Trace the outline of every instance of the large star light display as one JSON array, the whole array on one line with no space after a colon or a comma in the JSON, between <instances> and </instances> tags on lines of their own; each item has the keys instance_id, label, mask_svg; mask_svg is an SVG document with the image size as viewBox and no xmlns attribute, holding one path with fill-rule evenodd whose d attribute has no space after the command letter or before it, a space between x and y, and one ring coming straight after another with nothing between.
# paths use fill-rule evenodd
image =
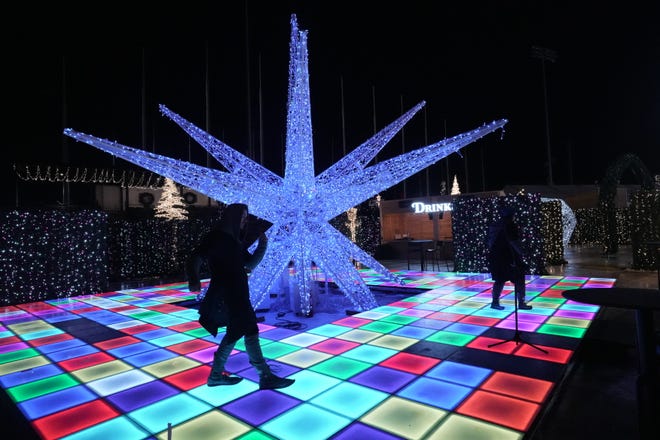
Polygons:
<instances>
[{"instance_id":1,"label":"large star light display","mask_svg":"<svg viewBox=\"0 0 660 440\"><path fill-rule=\"evenodd\" d=\"M314 302L319 300L316 294L315 266L332 279L357 310L363 311L377 306L376 299L361 277L354 264L358 262L394 282L404 282L328 223L331 219L384 190L400 182L489 133L501 128L508 122L504 119L492 122L473 130L406 153L370 166L367 165L386 144L423 106L421 102L316 177L314 167L307 43L307 31L298 29L296 15L291 16L291 28L286 141L284 178L280 177L212 136L162 105L160 111L184 130L212 155L227 171L213 169L126 146L66 128L64 134L169 178L223 203L246 203L251 213L272 223L267 233L269 245L263 260L249 278L252 304L256 307L264 300L271 289L291 265L294 281L289 292L291 304L306 316L313 310Z\"/></svg>"}]
</instances>

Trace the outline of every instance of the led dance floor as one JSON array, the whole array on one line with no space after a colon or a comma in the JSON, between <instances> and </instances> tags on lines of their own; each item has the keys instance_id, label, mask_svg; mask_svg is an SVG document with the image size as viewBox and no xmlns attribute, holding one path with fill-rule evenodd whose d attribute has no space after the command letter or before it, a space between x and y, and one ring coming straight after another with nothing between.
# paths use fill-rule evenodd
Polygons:
<instances>
[{"instance_id":1,"label":"led dance floor","mask_svg":"<svg viewBox=\"0 0 660 440\"><path fill-rule=\"evenodd\" d=\"M599 307L564 300L561 290L588 287L612 287L615 279L545 276L528 277L527 296L534 309L518 312L523 339L549 352L545 354L528 344L511 342L488 346L514 337L513 288L507 282L502 300L504 311L489 308L492 281L487 274L396 272L407 280L410 297L303 331L260 323L263 352L277 374L297 379L294 385L280 390L258 390L258 379L239 341L226 369L246 378L237 385L209 388L206 382L214 352L223 333L214 338L197 324L197 310L175 304L195 298L184 283L125 290L0 308L0 385L42 439L138 439L151 438L194 439L396 439L470 438L475 439L521 439L528 433L563 376L578 345ZM360 271L369 285L386 285L370 270Z\"/></svg>"}]
</instances>

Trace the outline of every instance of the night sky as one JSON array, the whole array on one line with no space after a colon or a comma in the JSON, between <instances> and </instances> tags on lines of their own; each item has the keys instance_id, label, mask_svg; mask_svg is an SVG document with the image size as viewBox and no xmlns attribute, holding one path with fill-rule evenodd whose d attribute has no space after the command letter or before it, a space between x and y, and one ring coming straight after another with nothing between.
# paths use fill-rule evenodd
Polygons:
<instances>
[{"instance_id":1,"label":"night sky","mask_svg":"<svg viewBox=\"0 0 660 440\"><path fill-rule=\"evenodd\" d=\"M660 30L657 12L626 2L609 9L601 2L500 1L464 2L406 1L396 7L383 3L351 1L267 2L246 1L165 3L137 11L135 2L88 3L86 7L24 4L5 14L2 28L5 126L2 150L10 153L4 172L3 206L14 206L16 177L12 165L59 165L66 159L71 166L131 169L136 167L61 134L65 127L205 165L206 152L157 110L162 103L239 151L252 156L279 175L282 171L291 14L297 14L299 28L308 30L312 115L317 174L374 133L374 96L376 128L380 129L421 100L427 106L383 149L381 160L501 118L509 119L504 136L496 132L465 148L463 159L456 154L429 169L431 195L439 192L441 180L457 175L462 191L497 190L508 184L544 184L548 182L545 114L542 61L532 56L532 46L553 49L558 57L544 65L554 184L592 184L603 178L606 168L625 152L637 155L654 175L660 172ZM39 192L45 204L53 201L46 184L21 184L20 193ZM408 197L426 193L426 173L410 178ZM626 174L622 183L639 183ZM342 130L342 82L345 130ZM402 196L392 189L390 198Z\"/></svg>"}]
</instances>

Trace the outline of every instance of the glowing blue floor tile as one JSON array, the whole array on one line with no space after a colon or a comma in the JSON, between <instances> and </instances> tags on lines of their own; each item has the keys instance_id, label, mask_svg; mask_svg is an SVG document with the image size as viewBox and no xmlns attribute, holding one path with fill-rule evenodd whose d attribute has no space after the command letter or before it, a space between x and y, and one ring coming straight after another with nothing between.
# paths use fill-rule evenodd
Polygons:
<instances>
[{"instance_id":1,"label":"glowing blue floor tile","mask_svg":"<svg viewBox=\"0 0 660 440\"><path fill-rule=\"evenodd\" d=\"M134 337L139 338L143 340L150 341L150 340L160 338L179 333L172 330L162 328L150 331L135 334Z\"/></svg>"},{"instance_id":2,"label":"glowing blue floor tile","mask_svg":"<svg viewBox=\"0 0 660 440\"><path fill-rule=\"evenodd\" d=\"M377 405L389 396L389 394L363 386L349 382L344 382L326 391L309 401L310 403L343 415L356 419Z\"/></svg>"},{"instance_id":3,"label":"glowing blue floor tile","mask_svg":"<svg viewBox=\"0 0 660 440\"><path fill-rule=\"evenodd\" d=\"M288 377L295 380L295 383L287 388L280 389L279 391L301 400L305 401L325 391L342 382L341 380L322 374L306 370L302 370Z\"/></svg>"},{"instance_id":4,"label":"glowing blue floor tile","mask_svg":"<svg viewBox=\"0 0 660 440\"><path fill-rule=\"evenodd\" d=\"M80 346L68 349L55 352L48 353L48 357L57 362L82 356L98 352L100 351L94 346L84 344Z\"/></svg>"},{"instance_id":5,"label":"glowing blue floor tile","mask_svg":"<svg viewBox=\"0 0 660 440\"><path fill-rule=\"evenodd\" d=\"M196 339L186 334L182 333L175 332L177 333L169 335L162 337L149 340L149 343L161 347L165 347L188 341Z\"/></svg>"},{"instance_id":6,"label":"glowing blue floor tile","mask_svg":"<svg viewBox=\"0 0 660 440\"><path fill-rule=\"evenodd\" d=\"M137 367L141 367L172 358L178 356L177 354L168 350L164 349L157 349L121 359L128 363Z\"/></svg>"},{"instance_id":7,"label":"glowing blue floor tile","mask_svg":"<svg viewBox=\"0 0 660 440\"><path fill-rule=\"evenodd\" d=\"M398 353L398 351L382 347L372 345L364 344L342 353L342 356L349 358L366 362L373 364L377 364L390 357ZM435 331L432 331L433 334Z\"/></svg>"},{"instance_id":8,"label":"glowing blue floor tile","mask_svg":"<svg viewBox=\"0 0 660 440\"><path fill-rule=\"evenodd\" d=\"M396 314L406 309L404 308L384 305L370 310L373 312L389 315L387 314Z\"/></svg>"},{"instance_id":9,"label":"glowing blue floor tile","mask_svg":"<svg viewBox=\"0 0 660 440\"><path fill-rule=\"evenodd\" d=\"M397 393L398 396L423 403L432 406L441 408L447 410L452 410L464 400L474 389L471 388L425 377L421 377L410 384Z\"/></svg>"},{"instance_id":10,"label":"glowing blue floor tile","mask_svg":"<svg viewBox=\"0 0 660 440\"><path fill-rule=\"evenodd\" d=\"M89 382L86 385L101 396L105 396L126 390L145 383L155 380L154 377L139 370L130 370L124 372L100 379Z\"/></svg>"},{"instance_id":11,"label":"glowing blue floor tile","mask_svg":"<svg viewBox=\"0 0 660 440\"><path fill-rule=\"evenodd\" d=\"M170 327L188 322L191 320L187 319L182 319L182 318L169 315L165 315L164 317L156 321L157 320L155 320L151 322L162 327Z\"/></svg>"},{"instance_id":12,"label":"glowing blue floor tile","mask_svg":"<svg viewBox=\"0 0 660 440\"><path fill-rule=\"evenodd\" d=\"M75 338L51 344L44 345L36 347L36 349L45 354L53 352L60 351L77 347L84 345L87 345L87 343L79 339Z\"/></svg>"},{"instance_id":13,"label":"glowing blue floor tile","mask_svg":"<svg viewBox=\"0 0 660 440\"><path fill-rule=\"evenodd\" d=\"M142 426L146 427L148 431L155 434L167 429L168 423L172 423L173 426L193 418L213 409L210 405L195 398L186 393L182 393L128 413L127 416Z\"/></svg>"},{"instance_id":14,"label":"glowing blue floor tile","mask_svg":"<svg viewBox=\"0 0 660 440\"><path fill-rule=\"evenodd\" d=\"M64 312L65 313L60 313L52 315L50 315L46 317L42 317L43 320L50 323L55 323L62 322L75 319L78 319L78 316L72 313Z\"/></svg>"},{"instance_id":15,"label":"glowing blue floor tile","mask_svg":"<svg viewBox=\"0 0 660 440\"><path fill-rule=\"evenodd\" d=\"M31 340L50 336L58 334L65 333L58 328L54 327L52 328L38 331L29 333L25 333L20 335L21 339L28 341Z\"/></svg>"},{"instance_id":16,"label":"glowing blue floor tile","mask_svg":"<svg viewBox=\"0 0 660 440\"><path fill-rule=\"evenodd\" d=\"M457 322L452 324L448 326L443 330L450 331L458 333L461 333L473 335L479 335L490 329L490 327L483 326L479 325L469 324Z\"/></svg>"},{"instance_id":17,"label":"glowing blue floor tile","mask_svg":"<svg viewBox=\"0 0 660 440\"><path fill-rule=\"evenodd\" d=\"M149 433L141 428L134 422L125 416L120 416L78 432L66 437L63 437L62 440L86 440L109 439L136 440L144 439L149 437Z\"/></svg>"},{"instance_id":18,"label":"glowing blue floor tile","mask_svg":"<svg viewBox=\"0 0 660 440\"><path fill-rule=\"evenodd\" d=\"M479 308L461 306L459 305L455 305L453 306L449 306L442 310L443 312L448 313L467 315L470 315L474 313Z\"/></svg>"},{"instance_id":19,"label":"glowing blue floor tile","mask_svg":"<svg viewBox=\"0 0 660 440\"><path fill-rule=\"evenodd\" d=\"M443 361L427 372L425 376L472 387L476 387L480 384L493 373L493 370L475 366L448 361Z\"/></svg>"},{"instance_id":20,"label":"glowing blue floor tile","mask_svg":"<svg viewBox=\"0 0 660 440\"><path fill-rule=\"evenodd\" d=\"M0 376L0 383L4 388L8 388L30 382L37 381L37 380L61 374L64 370L53 364L48 364L30 369L9 374L4 376Z\"/></svg>"},{"instance_id":21,"label":"glowing blue floor tile","mask_svg":"<svg viewBox=\"0 0 660 440\"><path fill-rule=\"evenodd\" d=\"M99 397L82 385L81 385L37 397L17 404L30 420L38 418L97 399Z\"/></svg>"},{"instance_id":22,"label":"glowing blue floor tile","mask_svg":"<svg viewBox=\"0 0 660 440\"><path fill-rule=\"evenodd\" d=\"M199 318L199 313L197 309L190 308L190 309L186 308L186 309L179 311L173 312L168 315L173 316L182 319L186 321L197 321Z\"/></svg>"},{"instance_id":23,"label":"glowing blue floor tile","mask_svg":"<svg viewBox=\"0 0 660 440\"><path fill-rule=\"evenodd\" d=\"M107 352L117 358L122 358L146 352L157 349L158 347L148 342L140 342L111 349L107 350Z\"/></svg>"},{"instance_id":24,"label":"glowing blue floor tile","mask_svg":"<svg viewBox=\"0 0 660 440\"><path fill-rule=\"evenodd\" d=\"M189 394L215 407L219 406L247 395L259 389L258 383L245 379L237 384L231 386L215 387L209 387L205 384L188 391Z\"/></svg>"},{"instance_id":25,"label":"glowing blue floor tile","mask_svg":"<svg viewBox=\"0 0 660 440\"><path fill-rule=\"evenodd\" d=\"M351 419L346 418L331 412L306 403L304 403L292 409L264 424L259 428L277 438L291 440L325 440L351 423Z\"/></svg>"},{"instance_id":26,"label":"glowing blue floor tile","mask_svg":"<svg viewBox=\"0 0 660 440\"><path fill-rule=\"evenodd\" d=\"M391 333L393 335L407 337L417 339L424 339L437 331L435 329L431 329L420 327L406 326L398 329Z\"/></svg>"},{"instance_id":27,"label":"glowing blue floor tile","mask_svg":"<svg viewBox=\"0 0 660 440\"><path fill-rule=\"evenodd\" d=\"M351 328L345 326L341 326L333 324L326 324L309 330L306 332L324 336L333 337L351 330Z\"/></svg>"}]
</instances>

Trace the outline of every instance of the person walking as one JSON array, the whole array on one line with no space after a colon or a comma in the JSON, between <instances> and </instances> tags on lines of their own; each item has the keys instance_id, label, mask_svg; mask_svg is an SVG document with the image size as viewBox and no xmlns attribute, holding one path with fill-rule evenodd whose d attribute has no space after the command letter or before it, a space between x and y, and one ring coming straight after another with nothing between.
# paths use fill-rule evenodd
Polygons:
<instances>
[{"instance_id":1,"label":"person walking","mask_svg":"<svg viewBox=\"0 0 660 440\"><path fill-rule=\"evenodd\" d=\"M491 308L499 310L505 309L500 304L500 296L506 281L511 281L514 285L515 294L519 310L529 310L533 308L525 302L526 291L525 284L525 276L526 268L519 236L519 229L514 219L514 210L509 207L504 207L500 212L501 218L488 228L488 266L493 280Z\"/></svg>"},{"instance_id":2,"label":"person walking","mask_svg":"<svg viewBox=\"0 0 660 440\"><path fill-rule=\"evenodd\" d=\"M187 272L190 291L197 292L201 290L199 271L202 261L206 259L210 272L210 283L199 309L199 323L213 335L217 337L218 329L226 325L226 332L215 353L212 368L207 381L207 386L232 385L241 381L242 377L234 376L225 371L225 365L237 341L243 337L250 364L259 372L259 389L275 389L290 386L294 380L277 376L271 370L263 356L259 340L259 332L256 315L250 300L248 278L248 272L256 267L264 256L267 246L267 236L262 233L259 237L258 246L252 255L245 247L241 238L241 232L245 230L248 216L248 208L246 204L235 203L225 207L219 222L209 233L205 234L187 262Z\"/></svg>"}]
</instances>

